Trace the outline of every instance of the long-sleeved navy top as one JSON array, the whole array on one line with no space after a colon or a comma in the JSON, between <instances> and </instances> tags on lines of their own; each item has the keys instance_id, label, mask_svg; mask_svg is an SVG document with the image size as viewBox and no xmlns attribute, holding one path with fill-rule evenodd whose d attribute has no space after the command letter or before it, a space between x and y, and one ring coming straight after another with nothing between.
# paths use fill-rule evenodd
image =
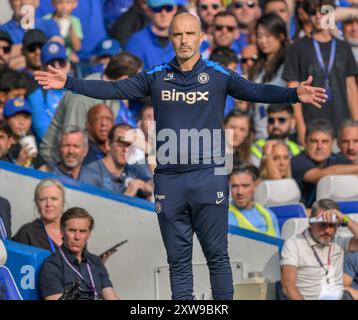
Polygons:
<instances>
[{"instance_id":1,"label":"long-sleeved navy top","mask_svg":"<svg viewBox=\"0 0 358 320\"><path fill-rule=\"evenodd\" d=\"M239 100L268 103L299 103L297 89L257 83L246 80L235 73L215 62L208 60L199 59L192 70L182 72L175 58L171 62L157 66L128 79L116 81L80 80L68 77L65 85L66 89L76 93L103 100L126 99L135 99L151 95L154 108L154 115L156 123L157 145L157 164L156 173L177 173L218 166L223 166L225 150L223 125L225 105L227 94Z\"/></svg>"}]
</instances>

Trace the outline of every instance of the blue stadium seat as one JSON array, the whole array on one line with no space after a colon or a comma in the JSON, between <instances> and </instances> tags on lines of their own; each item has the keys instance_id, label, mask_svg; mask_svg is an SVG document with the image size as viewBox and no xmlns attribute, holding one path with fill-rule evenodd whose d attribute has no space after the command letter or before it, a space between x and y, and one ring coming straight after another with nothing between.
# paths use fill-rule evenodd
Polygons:
<instances>
[{"instance_id":1,"label":"blue stadium seat","mask_svg":"<svg viewBox=\"0 0 358 320\"><path fill-rule=\"evenodd\" d=\"M8 300L23 300L21 295L18 289L14 279L10 271L7 267L3 266L0 266L0 281L2 289L5 289L5 299Z\"/></svg>"},{"instance_id":2,"label":"blue stadium seat","mask_svg":"<svg viewBox=\"0 0 358 320\"><path fill-rule=\"evenodd\" d=\"M290 204L281 205L273 206L269 206L269 209L273 211L277 217L280 229L281 230L283 225L286 221L287 220L293 218L306 218L306 214L304 205L300 203L292 203Z\"/></svg>"},{"instance_id":3,"label":"blue stadium seat","mask_svg":"<svg viewBox=\"0 0 358 320\"><path fill-rule=\"evenodd\" d=\"M354 213L358 213L358 200L353 200L351 201L341 201L337 202L339 206L342 213L347 214Z\"/></svg>"}]
</instances>

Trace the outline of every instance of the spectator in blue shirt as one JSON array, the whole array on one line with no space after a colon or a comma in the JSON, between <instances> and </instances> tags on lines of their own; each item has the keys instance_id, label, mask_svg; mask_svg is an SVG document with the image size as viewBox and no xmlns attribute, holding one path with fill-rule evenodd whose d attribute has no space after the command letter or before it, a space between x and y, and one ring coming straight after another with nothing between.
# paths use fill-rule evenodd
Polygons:
<instances>
[{"instance_id":1,"label":"spectator in blue shirt","mask_svg":"<svg viewBox=\"0 0 358 320\"><path fill-rule=\"evenodd\" d=\"M14 14L12 19L6 23L0 26L0 29L7 31L10 35L14 44L21 44L26 31L25 27L28 29L34 29L32 28L40 29L50 38L54 36L59 36L59 30L55 22L51 21L43 21L36 10L39 4L39 0L27 0L26 5L32 6L35 10L35 15L34 20L28 19L25 18L25 22L22 21L23 18L31 12L21 13L21 8L23 7L23 3L19 1L15 0L10 0L10 4ZM28 21L34 21L34 25L29 25Z\"/></svg>"},{"instance_id":2,"label":"spectator in blue shirt","mask_svg":"<svg viewBox=\"0 0 358 320\"><path fill-rule=\"evenodd\" d=\"M358 253L356 252L347 252L345 253L344 262L344 270L343 281L345 288L352 296L354 300L358 300Z\"/></svg>"},{"instance_id":3,"label":"spectator in blue shirt","mask_svg":"<svg viewBox=\"0 0 358 320\"><path fill-rule=\"evenodd\" d=\"M58 105L64 93L64 90L46 90L39 88L28 97L28 100L33 112L33 125L32 123L33 130L37 138L41 141L47 130L56 111ZM46 68L50 65L62 70L67 73L70 71L70 63L68 62L65 48L62 44L55 42L48 42L42 47L41 58L42 65Z\"/></svg>"},{"instance_id":4,"label":"spectator in blue shirt","mask_svg":"<svg viewBox=\"0 0 358 320\"><path fill-rule=\"evenodd\" d=\"M130 196L137 196L143 198L150 198L152 194L153 190L152 176L147 165L145 164L139 164L129 165L126 158L127 152L133 141L129 142L125 135L133 128L125 124L120 124L113 127L109 135L109 152L105 158L91 163L87 166L83 168L80 181L86 183L115 192L121 193Z\"/></svg>"},{"instance_id":5,"label":"spectator in blue shirt","mask_svg":"<svg viewBox=\"0 0 358 320\"><path fill-rule=\"evenodd\" d=\"M150 23L143 29L135 33L129 38L125 48L125 50L135 55L143 61L144 65L144 71L156 65L160 65L164 62L171 60L175 54L169 39L169 27L172 20L177 11L177 8L175 0L149 0L147 5L151 8L150 19Z\"/></svg>"},{"instance_id":6,"label":"spectator in blue shirt","mask_svg":"<svg viewBox=\"0 0 358 320\"><path fill-rule=\"evenodd\" d=\"M260 232L273 237L280 237L280 232L277 219L274 213L270 210L259 204L254 202L253 199L255 189L259 181L259 171L256 167L249 163L243 163L236 168L230 175L229 182L230 182L231 192L233 200L229 207L229 224L241 227L253 231Z\"/></svg>"},{"instance_id":7,"label":"spectator in blue shirt","mask_svg":"<svg viewBox=\"0 0 358 320\"><path fill-rule=\"evenodd\" d=\"M88 112L87 115L87 121L86 125L87 131L89 135L89 147L87 155L84 161L84 166L92 162L103 159L108 153L108 139L110 131L114 125L114 117L113 112L108 106L103 103L94 105Z\"/></svg>"},{"instance_id":8,"label":"spectator in blue shirt","mask_svg":"<svg viewBox=\"0 0 358 320\"><path fill-rule=\"evenodd\" d=\"M65 128L62 132L59 141L59 153L60 161L57 165L52 172L61 177L67 177L75 180L79 180L81 176L82 170L82 164L85 157L88 151L88 136L80 127L76 126L71 126Z\"/></svg>"},{"instance_id":9,"label":"spectator in blue shirt","mask_svg":"<svg viewBox=\"0 0 358 320\"><path fill-rule=\"evenodd\" d=\"M79 1L77 8L73 11L73 15L79 18L82 26L86 26L83 29L83 38L81 46L81 50L77 52L78 57L80 58L80 62L82 77L87 76L90 72L90 59L95 53L97 45L104 39L108 37L106 33L104 22L103 13L103 1L93 0L86 0L84 1Z\"/></svg>"}]
</instances>

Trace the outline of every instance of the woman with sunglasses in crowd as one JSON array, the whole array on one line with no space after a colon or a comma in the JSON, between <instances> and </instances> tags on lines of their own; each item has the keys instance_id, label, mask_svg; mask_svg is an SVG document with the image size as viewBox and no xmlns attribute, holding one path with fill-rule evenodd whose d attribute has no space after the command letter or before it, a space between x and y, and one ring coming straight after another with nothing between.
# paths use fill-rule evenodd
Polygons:
<instances>
[{"instance_id":1,"label":"woman with sunglasses in crowd","mask_svg":"<svg viewBox=\"0 0 358 320\"><path fill-rule=\"evenodd\" d=\"M259 19L255 30L258 49L258 60L249 71L249 79L259 83L273 84L285 87L286 83L282 78L286 48L288 44L287 30L285 22L277 15L273 13L269 13L264 15ZM263 103L254 103L254 119L256 138L262 138L266 139L268 135L267 130L267 109L268 105Z\"/></svg>"}]
</instances>

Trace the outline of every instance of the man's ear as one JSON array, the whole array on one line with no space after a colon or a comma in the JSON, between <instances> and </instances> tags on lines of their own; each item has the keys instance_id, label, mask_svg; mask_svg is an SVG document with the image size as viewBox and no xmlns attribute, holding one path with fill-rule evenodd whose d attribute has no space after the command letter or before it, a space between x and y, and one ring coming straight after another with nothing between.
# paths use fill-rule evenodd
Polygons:
<instances>
[{"instance_id":1,"label":"man's ear","mask_svg":"<svg viewBox=\"0 0 358 320\"><path fill-rule=\"evenodd\" d=\"M262 180L259 178L255 181L255 189L257 187L259 183L261 183Z\"/></svg>"}]
</instances>

